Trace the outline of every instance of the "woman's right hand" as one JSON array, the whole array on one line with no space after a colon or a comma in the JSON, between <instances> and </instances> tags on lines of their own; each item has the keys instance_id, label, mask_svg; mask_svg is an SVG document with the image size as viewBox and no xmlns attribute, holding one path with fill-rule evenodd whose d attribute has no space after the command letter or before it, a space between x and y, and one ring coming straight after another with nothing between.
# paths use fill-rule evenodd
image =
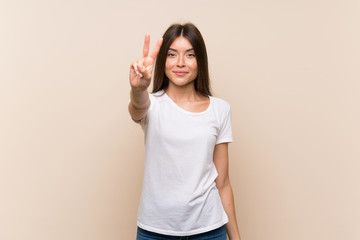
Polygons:
<instances>
[{"instance_id":1,"label":"woman's right hand","mask_svg":"<svg viewBox=\"0 0 360 240\"><path fill-rule=\"evenodd\" d=\"M150 56L148 56L149 52L150 39L150 35L146 33L145 38L143 50L143 57L140 59L132 63L130 67L130 71L129 76L130 84L133 90L139 91L143 91L147 90L147 89L150 84L152 75L153 67L154 62L162 44L163 39L161 38L158 40Z\"/></svg>"}]
</instances>

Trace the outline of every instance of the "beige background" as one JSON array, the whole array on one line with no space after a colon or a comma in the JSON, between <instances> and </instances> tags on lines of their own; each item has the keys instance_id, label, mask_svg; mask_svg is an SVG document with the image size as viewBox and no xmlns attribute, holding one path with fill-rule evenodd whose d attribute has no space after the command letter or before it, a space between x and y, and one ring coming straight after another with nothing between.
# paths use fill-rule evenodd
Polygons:
<instances>
[{"instance_id":1,"label":"beige background","mask_svg":"<svg viewBox=\"0 0 360 240\"><path fill-rule=\"evenodd\" d=\"M118 0L14 1L0 0L0 240L128 240L135 239L137 209L141 190L144 156L143 135L140 127L131 121L127 111L129 94L128 71L130 63L141 56L144 33L151 33L153 45L171 23L191 21L199 27L206 41L209 55L212 84L215 95L228 101L232 105L234 142L230 146L230 174L235 196L238 221L243 240L319 240L360 239L360 110L360 0L272 0L223 1L195 0L122 1Z\"/></svg>"}]
</instances>

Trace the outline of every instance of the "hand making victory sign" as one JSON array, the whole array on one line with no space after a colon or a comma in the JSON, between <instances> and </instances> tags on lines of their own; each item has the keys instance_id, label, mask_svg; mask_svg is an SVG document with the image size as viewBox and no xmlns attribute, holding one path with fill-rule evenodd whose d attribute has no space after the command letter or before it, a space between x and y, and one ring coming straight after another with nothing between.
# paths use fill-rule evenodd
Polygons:
<instances>
[{"instance_id":1,"label":"hand making victory sign","mask_svg":"<svg viewBox=\"0 0 360 240\"><path fill-rule=\"evenodd\" d=\"M150 56L148 56L149 52L150 39L150 35L146 33L145 37L143 51L143 57L140 59L136 61L131 64L129 78L132 89L138 91L145 91L148 87L150 85L152 74L154 62L162 44L163 39L161 38L158 40Z\"/></svg>"}]
</instances>

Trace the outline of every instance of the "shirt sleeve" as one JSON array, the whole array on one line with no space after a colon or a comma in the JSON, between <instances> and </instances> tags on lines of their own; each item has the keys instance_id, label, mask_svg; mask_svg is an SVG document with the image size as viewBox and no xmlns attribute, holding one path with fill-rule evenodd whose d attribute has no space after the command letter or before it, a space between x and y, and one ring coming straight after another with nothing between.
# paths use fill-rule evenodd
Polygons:
<instances>
[{"instance_id":1,"label":"shirt sleeve","mask_svg":"<svg viewBox=\"0 0 360 240\"><path fill-rule=\"evenodd\" d=\"M232 135L231 116L231 110L229 105L227 105L227 108L225 112L224 110L223 116L221 116L220 128L218 136L215 144L218 144L228 142L232 142L233 140Z\"/></svg>"}]
</instances>

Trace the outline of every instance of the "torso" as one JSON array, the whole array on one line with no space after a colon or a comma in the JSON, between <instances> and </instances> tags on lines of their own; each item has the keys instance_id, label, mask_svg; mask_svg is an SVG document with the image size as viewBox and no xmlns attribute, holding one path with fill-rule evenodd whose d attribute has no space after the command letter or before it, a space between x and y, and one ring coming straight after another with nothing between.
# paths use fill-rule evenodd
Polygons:
<instances>
[{"instance_id":1,"label":"torso","mask_svg":"<svg viewBox=\"0 0 360 240\"><path fill-rule=\"evenodd\" d=\"M228 218L222 205L221 200L215 181L218 175L213 159L213 151L216 144L232 141L230 115L230 106L225 101L211 96L187 95L177 95L177 103L170 98L166 93L160 91L149 95L151 103L146 117L140 123L145 134L146 158L142 194L138 214L138 226L143 229L161 234L177 236L188 236L210 231L227 223Z\"/></svg>"}]
</instances>

